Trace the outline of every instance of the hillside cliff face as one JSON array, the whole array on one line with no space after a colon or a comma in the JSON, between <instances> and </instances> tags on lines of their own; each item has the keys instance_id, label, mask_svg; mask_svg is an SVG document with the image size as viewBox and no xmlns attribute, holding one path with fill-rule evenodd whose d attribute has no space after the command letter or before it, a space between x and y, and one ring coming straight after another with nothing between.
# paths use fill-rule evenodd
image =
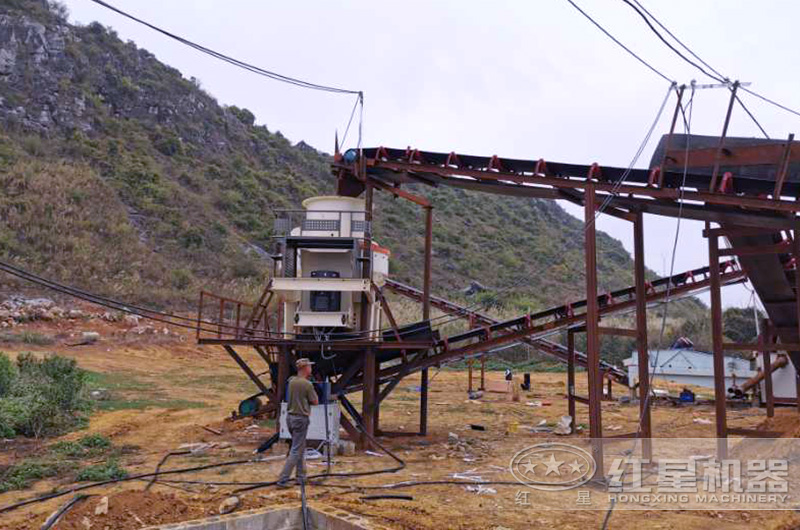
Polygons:
<instances>
[{"instance_id":1,"label":"hillside cliff face","mask_svg":"<svg viewBox=\"0 0 800 530\"><path fill-rule=\"evenodd\" d=\"M335 186L328 167L329 156L302 143L293 145L279 133L254 124L254 116L245 109L222 106L198 85L131 42L122 42L112 30L96 23L83 27L70 25L59 9L39 0L6 0L0 11L0 256L44 275L103 292L161 304L183 303L194 298L201 284L250 297L268 271L274 209L297 208L302 198L331 192ZM482 195L459 190L420 188L435 204L434 292L450 297L473 279L493 288L517 285L511 294L513 305L534 308L583 296L582 225L553 202ZM412 205L378 194L376 238L393 251L392 271L397 279L419 285L422 250L421 215ZM601 233L599 243L601 288L611 289L632 283L632 262L620 243Z\"/></svg>"}]
</instances>

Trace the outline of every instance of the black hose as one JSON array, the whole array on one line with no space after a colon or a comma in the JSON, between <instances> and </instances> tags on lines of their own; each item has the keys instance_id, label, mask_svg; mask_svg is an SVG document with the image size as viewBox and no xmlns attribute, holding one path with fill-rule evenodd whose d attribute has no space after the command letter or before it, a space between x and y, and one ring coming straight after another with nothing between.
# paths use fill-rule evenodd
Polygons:
<instances>
[{"instance_id":1,"label":"black hose","mask_svg":"<svg viewBox=\"0 0 800 530\"><path fill-rule=\"evenodd\" d=\"M62 506L48 518L42 526L40 530L48 530L54 526L65 513L77 504L93 495L87 495L81 494L76 496Z\"/></svg>"},{"instance_id":2,"label":"black hose","mask_svg":"<svg viewBox=\"0 0 800 530\"><path fill-rule=\"evenodd\" d=\"M395 473L405 468L405 462L375 439L375 437L368 433L361 422L355 416L356 427L376 446L398 463L396 466L377 470L357 472L335 473L323 473L306 477L306 480L313 479L326 479L332 477L353 477L368 476L387 473ZM242 488L233 491L236 494L276 485L277 481L261 482L249 484Z\"/></svg>"},{"instance_id":3,"label":"black hose","mask_svg":"<svg viewBox=\"0 0 800 530\"><path fill-rule=\"evenodd\" d=\"M64 496L73 493L101 486L152 477L156 475L168 475L205 470L219 467L223 467L248 463L258 462L258 460L247 459L192 467L164 471L160 471L156 473L143 473L117 479L111 479L74 487L67 490L52 493L29 499L5 506L0 507L0 513L6 513L25 506Z\"/></svg>"},{"instance_id":4,"label":"black hose","mask_svg":"<svg viewBox=\"0 0 800 530\"><path fill-rule=\"evenodd\" d=\"M148 491L156 481L159 475L161 466L172 456L183 455L192 453L188 449L183 451L173 451L169 452L160 460L155 469L155 471L151 479L145 487L143 491Z\"/></svg>"}]
</instances>

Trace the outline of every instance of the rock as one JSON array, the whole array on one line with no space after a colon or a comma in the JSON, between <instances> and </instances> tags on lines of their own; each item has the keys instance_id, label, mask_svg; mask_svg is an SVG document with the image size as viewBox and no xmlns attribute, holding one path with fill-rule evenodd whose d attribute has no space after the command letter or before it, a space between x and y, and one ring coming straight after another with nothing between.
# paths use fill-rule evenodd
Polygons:
<instances>
[{"instance_id":1,"label":"rock","mask_svg":"<svg viewBox=\"0 0 800 530\"><path fill-rule=\"evenodd\" d=\"M90 397L95 400L100 401L106 400L110 399L110 392L106 389L100 389L94 390L90 392Z\"/></svg>"},{"instance_id":2,"label":"rock","mask_svg":"<svg viewBox=\"0 0 800 530\"><path fill-rule=\"evenodd\" d=\"M137 315L127 315L123 318L124 323L134 326L138 327L139 325L139 321L140 317Z\"/></svg>"},{"instance_id":3,"label":"rock","mask_svg":"<svg viewBox=\"0 0 800 530\"><path fill-rule=\"evenodd\" d=\"M90 344L95 342L100 339L100 334L97 332L88 331L86 332L82 332L81 337L81 342L84 344Z\"/></svg>"},{"instance_id":4,"label":"rock","mask_svg":"<svg viewBox=\"0 0 800 530\"><path fill-rule=\"evenodd\" d=\"M79 319L85 317L85 313L83 311L75 309L72 309L67 312L66 316L70 319Z\"/></svg>"},{"instance_id":5,"label":"rock","mask_svg":"<svg viewBox=\"0 0 800 530\"><path fill-rule=\"evenodd\" d=\"M337 452L339 455L350 456L355 455L356 449L355 443L351 441L347 440L340 440L337 447Z\"/></svg>"},{"instance_id":6,"label":"rock","mask_svg":"<svg viewBox=\"0 0 800 530\"><path fill-rule=\"evenodd\" d=\"M553 430L553 433L560 435L567 435L571 434L572 430L571 428L572 424L572 420L571 416L562 416L560 420Z\"/></svg>"},{"instance_id":7,"label":"rock","mask_svg":"<svg viewBox=\"0 0 800 530\"><path fill-rule=\"evenodd\" d=\"M240 504L240 498L236 496L232 496L224 500L219 506L218 510L219 514L225 514L233 512Z\"/></svg>"},{"instance_id":8,"label":"rock","mask_svg":"<svg viewBox=\"0 0 800 530\"><path fill-rule=\"evenodd\" d=\"M95 508L95 515L107 515L109 508L109 501L107 496L103 496L100 500Z\"/></svg>"},{"instance_id":9,"label":"rock","mask_svg":"<svg viewBox=\"0 0 800 530\"><path fill-rule=\"evenodd\" d=\"M453 443L451 442L456 442L459 440L459 436L456 433L450 432L448 434L448 442Z\"/></svg>"},{"instance_id":10,"label":"rock","mask_svg":"<svg viewBox=\"0 0 800 530\"><path fill-rule=\"evenodd\" d=\"M90 519L86 516L84 516L81 522L82 526L88 530L92 527L92 523Z\"/></svg>"}]
</instances>

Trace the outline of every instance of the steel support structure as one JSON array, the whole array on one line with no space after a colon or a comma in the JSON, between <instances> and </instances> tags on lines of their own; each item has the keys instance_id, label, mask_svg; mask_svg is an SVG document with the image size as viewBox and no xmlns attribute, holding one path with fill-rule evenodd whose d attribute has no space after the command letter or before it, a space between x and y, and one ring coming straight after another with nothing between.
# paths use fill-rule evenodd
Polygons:
<instances>
[{"instance_id":1,"label":"steel support structure","mask_svg":"<svg viewBox=\"0 0 800 530\"><path fill-rule=\"evenodd\" d=\"M602 376L600 372L600 361L599 324L600 316L597 297L597 266L596 243L596 199L594 183L589 181L584 192L585 196L584 213L586 300L586 343L588 381L589 411L590 419L589 423L590 435L593 440L592 447L593 456L597 465L596 472L602 477L604 473L601 413L602 399Z\"/></svg>"},{"instance_id":2,"label":"steel support structure","mask_svg":"<svg viewBox=\"0 0 800 530\"><path fill-rule=\"evenodd\" d=\"M727 459L727 436L726 393L724 373L725 368L724 363L722 312L719 258L719 244L718 235L708 236L710 279L710 290L712 333L712 344L716 422L717 450L718 460ZM710 229L710 223L706 222L706 230Z\"/></svg>"},{"instance_id":3,"label":"steel support structure","mask_svg":"<svg viewBox=\"0 0 800 530\"><path fill-rule=\"evenodd\" d=\"M639 393L640 415L638 430L639 436L643 440L642 447L643 458L649 460L652 455L652 445L650 440L652 436L650 402L649 352L648 347L647 322L647 286L645 274L646 268L644 246L644 235L643 216L642 212L636 212L633 224L634 246L635 287L636 293L636 334L639 375Z\"/></svg>"},{"instance_id":4,"label":"steel support structure","mask_svg":"<svg viewBox=\"0 0 800 530\"><path fill-rule=\"evenodd\" d=\"M433 208L430 206L424 207L425 215L424 268L423 273L422 317L424 321L429 321L431 317L430 311L431 305L432 252L433 228ZM428 369L426 368L421 371L420 394L420 421L419 434L423 436L427 435L429 376Z\"/></svg>"},{"instance_id":5,"label":"steel support structure","mask_svg":"<svg viewBox=\"0 0 800 530\"><path fill-rule=\"evenodd\" d=\"M568 410L568 414L571 418L571 431L573 434L577 432L577 422L575 398L575 343L574 330L567 330L567 346L568 350L567 373L567 388Z\"/></svg>"}]
</instances>

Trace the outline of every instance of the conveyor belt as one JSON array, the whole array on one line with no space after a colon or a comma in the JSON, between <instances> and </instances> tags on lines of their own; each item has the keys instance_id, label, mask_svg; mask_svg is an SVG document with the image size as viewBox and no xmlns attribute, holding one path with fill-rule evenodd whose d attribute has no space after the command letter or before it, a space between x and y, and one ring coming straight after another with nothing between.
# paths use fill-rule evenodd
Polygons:
<instances>
[{"instance_id":1,"label":"conveyor belt","mask_svg":"<svg viewBox=\"0 0 800 530\"><path fill-rule=\"evenodd\" d=\"M775 326L780 342L798 344L800 338L797 325L798 317L797 295L794 288L795 278L795 269L791 263L790 246L787 246L787 253L780 254L741 255L738 259L763 305L767 314ZM729 241L733 249L744 249L750 247L759 247L771 245L784 241L783 235L779 232L752 236L728 237ZM800 368L800 352L789 352L789 356L796 368ZM724 226L729 230L735 230L736 227Z\"/></svg>"},{"instance_id":2,"label":"conveyor belt","mask_svg":"<svg viewBox=\"0 0 800 530\"><path fill-rule=\"evenodd\" d=\"M498 320L478 311L473 311L466 307L439 297L432 296L430 300L432 306L448 314L457 316L469 320L482 327L499 324ZM564 363L568 363L568 348L560 344L546 339L533 340L525 336L521 341L535 348L539 351ZM386 286L394 292L421 303L423 294L421 290L393 280L386 280ZM628 382L627 372L605 361L601 361L601 369L605 375L620 384L627 386ZM575 361L579 366L587 367L588 361L584 352L575 351Z\"/></svg>"}]
</instances>

